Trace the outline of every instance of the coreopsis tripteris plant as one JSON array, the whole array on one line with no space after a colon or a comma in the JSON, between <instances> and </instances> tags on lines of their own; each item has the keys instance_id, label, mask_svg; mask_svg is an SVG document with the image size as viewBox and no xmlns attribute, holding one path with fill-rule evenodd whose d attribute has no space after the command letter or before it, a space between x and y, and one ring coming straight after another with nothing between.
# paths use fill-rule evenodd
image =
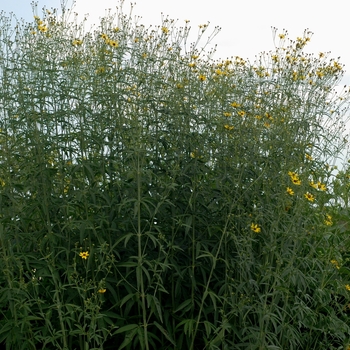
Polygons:
<instances>
[{"instance_id":1,"label":"coreopsis tripteris plant","mask_svg":"<svg viewBox=\"0 0 350 350\"><path fill-rule=\"evenodd\" d=\"M52 104L52 113L48 116L40 109L33 128L27 127L30 117L20 129L26 136L17 140L38 140L41 152L27 155L22 143L15 151L31 161L27 176L22 177L26 189L36 184L38 203L26 202L29 193L17 194L21 187L16 188L13 205L20 204L3 221L1 215L7 215L7 206L0 206L0 220L11 224L7 234L31 231L41 241L41 232L54 231L51 248L60 240L60 249L67 249L62 259L62 277L72 268L67 262L73 254L67 244L88 242L95 245L93 260L89 251L73 251L85 263L75 264L85 274L87 282L82 289L80 275L74 292L82 292L73 305L83 304L74 322L69 318L67 336L81 330L71 329L70 324L78 324L83 313L89 321L90 292L101 302L108 287L108 310L116 308L121 316L117 327L136 326L125 334L115 332L114 344L133 337L146 349L157 345L147 344L147 337L163 339L163 347L202 348L214 341L218 347L230 347L235 342L249 347L251 339L227 329L227 337L218 338L223 317L232 319L232 309L237 310L237 328L242 326L241 320L248 322L253 334L259 334L259 325L264 324L264 333L257 347L278 346L286 349L290 344L283 328L265 321L266 297L269 301L269 312L276 314L276 324L288 321L301 342L309 335L314 340L313 330L295 326L295 301L312 289L322 272L312 270L323 263L315 264L316 255L310 255L310 242L304 233L313 226L322 233L330 230L332 218L319 211L324 195L326 176L317 170L308 176L309 168L319 166L306 155L317 156L317 149L305 146L317 121L311 119L322 111L322 98L312 96L330 75L343 67L338 63L331 63L330 68L310 66L313 62L298 49L308 41L302 37L285 50L279 48L255 66L238 57L218 63L206 59L207 55L193 48L182 55L175 38L179 37L166 23L153 32L146 33L140 26L129 27L121 17L117 24L104 22L100 29L89 36L82 35L83 31L70 30L57 36L55 45L41 45L32 62L45 58L40 64L46 71L41 75L35 70L27 83L13 84L13 95L19 94L18 101L28 101L28 110ZM288 271L303 272L296 280L304 279L297 293L290 287L286 300L262 286L290 284ZM10 154L0 160L1 170L12 169L7 175L0 174L6 183L5 189L0 183L0 195L10 184L19 182L13 170L14 157ZM236 307L240 304L238 288L243 294L252 293L254 309ZM103 261L112 272L105 287L96 276ZM169 322L161 323L165 308L182 311ZM48 165L41 154L51 147L59 150ZM177 287L181 292L178 298L167 297L176 294L171 280L182 271ZM107 258L99 251L101 242L108 242L112 252ZM194 314L196 319L193 332L184 331L182 322L194 319ZM92 324L80 331L87 340L97 328ZM67 295L57 306L71 300L70 285L66 284ZM19 124L23 117L6 120L5 126ZM309 319L317 319L317 301L315 310L305 309L305 314L313 313ZM46 35L28 35L32 41L46 39ZM38 183L37 169L48 170ZM209 319L200 304L213 310ZM290 179L285 180L287 169L298 169L299 173L289 172ZM95 337L114 332L103 328ZM112 253L119 257L120 263L111 263ZM215 298L224 289L229 298ZM181 309L184 301L193 306L190 310ZM206 330L208 319L213 330L210 336ZM287 42L286 34L280 34L280 44ZM42 221L32 225L33 213ZM61 183L57 196L50 190ZM189 276L187 266L192 266L196 273ZM102 344L89 344L86 346L102 348ZM10 219L14 211L20 220ZM316 196L319 203L308 205ZM324 258L329 269L330 255ZM17 69L23 73L23 60ZM7 135L6 143L10 146L12 139ZM94 310L102 310L101 304L96 304ZM154 325L162 323L165 332ZM46 20L31 27L44 26ZM280 343L267 344L270 338ZM27 85L35 92L30 96ZM209 305L215 299L218 307ZM300 255L306 264L300 265ZM214 298L204 298L210 292ZM247 222L246 212L252 213ZM209 253L198 257L200 251ZM168 256L174 258L169 266ZM265 269L272 264L276 269ZM18 135L12 129L9 135ZM305 266L313 266L306 272ZM287 250L292 244L293 252Z\"/></svg>"}]
</instances>

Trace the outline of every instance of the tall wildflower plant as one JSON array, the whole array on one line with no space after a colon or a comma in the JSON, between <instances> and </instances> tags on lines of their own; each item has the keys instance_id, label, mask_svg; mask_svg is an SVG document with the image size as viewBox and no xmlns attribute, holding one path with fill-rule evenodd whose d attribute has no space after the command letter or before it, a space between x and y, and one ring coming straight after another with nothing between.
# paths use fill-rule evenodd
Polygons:
<instances>
[{"instance_id":1,"label":"tall wildflower plant","mask_svg":"<svg viewBox=\"0 0 350 350\"><path fill-rule=\"evenodd\" d=\"M295 41L289 40L286 32L275 33L276 45L274 52L262 53L254 64L239 57L215 62L200 44L208 26L200 24L197 43L187 46L190 24L177 28L174 21L165 18L159 27L146 28L121 11L106 16L95 31L85 32L84 23L69 20L72 11L63 8L62 15L46 10L31 23L12 28L10 18L0 17L0 260L0 342L10 349L179 349L339 349L348 345L350 337L348 312L350 283L346 262L349 240L336 220L339 191L336 182L335 158L347 150L344 130L349 99L348 89L336 94L333 89L342 77L343 65L321 53L317 57L302 52L311 35L308 31ZM220 30L215 28L209 40Z\"/></svg>"}]
</instances>

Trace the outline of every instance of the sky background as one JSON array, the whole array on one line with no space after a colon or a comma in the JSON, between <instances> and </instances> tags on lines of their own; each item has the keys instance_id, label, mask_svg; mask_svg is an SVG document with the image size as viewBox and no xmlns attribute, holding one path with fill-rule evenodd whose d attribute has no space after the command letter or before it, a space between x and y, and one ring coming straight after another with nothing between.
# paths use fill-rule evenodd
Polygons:
<instances>
[{"instance_id":1,"label":"sky background","mask_svg":"<svg viewBox=\"0 0 350 350\"><path fill-rule=\"evenodd\" d=\"M330 57L336 58L341 57L339 61L345 65L346 74L341 84L350 84L349 14L346 9L348 2L344 0L323 1L303 0L243 0L239 1L225 0L206 1L200 0L137 0L133 11L134 15L142 16L141 22L147 26L151 24L156 25L161 24L161 12L173 19L178 20L178 26L184 25L184 20L189 20L195 37L198 30L198 25L210 22L210 27L221 26L221 31L212 42L218 46L214 58L223 59L233 56L239 56L252 62L259 52L274 50L271 26L279 28L278 33L282 32L283 29L287 29L291 39L302 36L305 29L311 30L314 34L305 51L311 53L327 52L331 51ZM76 0L74 11L78 13L81 21L85 14L89 14L89 22L98 24L99 18L105 14L105 10L110 8L114 11L119 2L115 0ZM8 13L13 11L18 18L23 18L27 21L31 21L33 13L30 0L0 0L0 9ZM61 1L67 2L69 7L73 5L73 0L38 0L38 15L41 16L41 10L44 6L49 9L54 8L61 8ZM124 8L127 14L130 7L130 1L125 1ZM209 27L208 34L212 31Z\"/></svg>"}]
</instances>

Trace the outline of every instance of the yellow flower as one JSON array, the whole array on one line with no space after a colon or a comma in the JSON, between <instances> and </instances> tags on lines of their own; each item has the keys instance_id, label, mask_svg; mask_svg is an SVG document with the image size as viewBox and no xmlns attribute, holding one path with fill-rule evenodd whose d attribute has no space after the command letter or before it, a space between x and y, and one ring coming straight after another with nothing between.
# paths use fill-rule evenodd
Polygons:
<instances>
[{"instance_id":1,"label":"yellow flower","mask_svg":"<svg viewBox=\"0 0 350 350\"><path fill-rule=\"evenodd\" d=\"M313 202L315 198L311 193L308 192L304 194L304 197L309 201Z\"/></svg>"},{"instance_id":2,"label":"yellow flower","mask_svg":"<svg viewBox=\"0 0 350 350\"><path fill-rule=\"evenodd\" d=\"M115 48L117 48L119 45L117 41L109 40L108 43L109 45Z\"/></svg>"},{"instance_id":3,"label":"yellow flower","mask_svg":"<svg viewBox=\"0 0 350 350\"><path fill-rule=\"evenodd\" d=\"M341 70L342 68L342 66L337 62L335 61L334 60L333 65L337 70Z\"/></svg>"},{"instance_id":4,"label":"yellow flower","mask_svg":"<svg viewBox=\"0 0 350 350\"><path fill-rule=\"evenodd\" d=\"M242 105L236 102L232 102L230 105L235 108L236 108L241 106Z\"/></svg>"},{"instance_id":5,"label":"yellow flower","mask_svg":"<svg viewBox=\"0 0 350 350\"><path fill-rule=\"evenodd\" d=\"M310 161L314 160L313 159L312 156L306 153L305 156L306 159Z\"/></svg>"},{"instance_id":6,"label":"yellow flower","mask_svg":"<svg viewBox=\"0 0 350 350\"><path fill-rule=\"evenodd\" d=\"M317 70L317 72L316 73L319 78L321 78L325 75L324 74L321 70Z\"/></svg>"},{"instance_id":7,"label":"yellow flower","mask_svg":"<svg viewBox=\"0 0 350 350\"><path fill-rule=\"evenodd\" d=\"M198 78L199 78L200 81L205 81L206 79L206 77L204 75L200 74Z\"/></svg>"},{"instance_id":8,"label":"yellow flower","mask_svg":"<svg viewBox=\"0 0 350 350\"><path fill-rule=\"evenodd\" d=\"M237 112L239 116L244 117L246 114L246 112L242 110Z\"/></svg>"},{"instance_id":9,"label":"yellow flower","mask_svg":"<svg viewBox=\"0 0 350 350\"><path fill-rule=\"evenodd\" d=\"M44 33L47 32L47 27L44 25L39 25L38 28L40 31Z\"/></svg>"},{"instance_id":10,"label":"yellow flower","mask_svg":"<svg viewBox=\"0 0 350 350\"><path fill-rule=\"evenodd\" d=\"M326 215L326 219L325 217L324 223L328 226L332 226L333 224L331 215L327 214Z\"/></svg>"},{"instance_id":11,"label":"yellow flower","mask_svg":"<svg viewBox=\"0 0 350 350\"><path fill-rule=\"evenodd\" d=\"M169 33L169 29L167 27L163 26L161 29L164 34L168 34Z\"/></svg>"},{"instance_id":12,"label":"yellow flower","mask_svg":"<svg viewBox=\"0 0 350 350\"><path fill-rule=\"evenodd\" d=\"M73 40L72 45L77 46L82 45L83 41L78 39L74 39L76 40Z\"/></svg>"},{"instance_id":13,"label":"yellow flower","mask_svg":"<svg viewBox=\"0 0 350 350\"><path fill-rule=\"evenodd\" d=\"M107 290L102 288L98 290L98 293L102 294L106 292L106 291Z\"/></svg>"},{"instance_id":14,"label":"yellow flower","mask_svg":"<svg viewBox=\"0 0 350 350\"><path fill-rule=\"evenodd\" d=\"M265 117L269 119L269 120L273 120L273 117L271 115L271 113L270 115L267 111L265 114Z\"/></svg>"},{"instance_id":15,"label":"yellow flower","mask_svg":"<svg viewBox=\"0 0 350 350\"><path fill-rule=\"evenodd\" d=\"M301 183L301 179L300 181L298 174L294 172L289 171L288 174L290 176L291 180L293 183L293 184L298 185L302 184Z\"/></svg>"},{"instance_id":16,"label":"yellow flower","mask_svg":"<svg viewBox=\"0 0 350 350\"><path fill-rule=\"evenodd\" d=\"M286 38L285 37L285 34L279 34L279 38L282 39Z\"/></svg>"},{"instance_id":17,"label":"yellow flower","mask_svg":"<svg viewBox=\"0 0 350 350\"><path fill-rule=\"evenodd\" d=\"M104 67L100 67L96 70L96 74L101 74L105 72L105 68Z\"/></svg>"},{"instance_id":18,"label":"yellow flower","mask_svg":"<svg viewBox=\"0 0 350 350\"><path fill-rule=\"evenodd\" d=\"M108 40L108 36L107 35L103 33L102 35L101 33L101 38L106 41Z\"/></svg>"},{"instance_id":19,"label":"yellow flower","mask_svg":"<svg viewBox=\"0 0 350 350\"><path fill-rule=\"evenodd\" d=\"M197 55L193 55L190 57L194 60L198 59L200 57Z\"/></svg>"},{"instance_id":20,"label":"yellow flower","mask_svg":"<svg viewBox=\"0 0 350 350\"><path fill-rule=\"evenodd\" d=\"M334 266L335 267L338 269L340 269L340 268L339 264L337 260L334 259L330 261Z\"/></svg>"},{"instance_id":21,"label":"yellow flower","mask_svg":"<svg viewBox=\"0 0 350 350\"><path fill-rule=\"evenodd\" d=\"M86 259L88 258L89 254L87 251L85 252L80 252L79 256L83 259L87 260Z\"/></svg>"},{"instance_id":22,"label":"yellow flower","mask_svg":"<svg viewBox=\"0 0 350 350\"><path fill-rule=\"evenodd\" d=\"M259 224L256 224L252 223L250 227L252 231L255 231L253 232L257 233L261 232L261 228L257 225Z\"/></svg>"},{"instance_id":23,"label":"yellow flower","mask_svg":"<svg viewBox=\"0 0 350 350\"><path fill-rule=\"evenodd\" d=\"M287 187L286 192L290 195L294 195L294 191L289 187Z\"/></svg>"},{"instance_id":24,"label":"yellow flower","mask_svg":"<svg viewBox=\"0 0 350 350\"><path fill-rule=\"evenodd\" d=\"M225 127L224 128L228 130L233 130L234 128L235 127L227 124L223 126Z\"/></svg>"},{"instance_id":25,"label":"yellow flower","mask_svg":"<svg viewBox=\"0 0 350 350\"><path fill-rule=\"evenodd\" d=\"M294 185L301 185L301 180L297 178L292 178L292 181Z\"/></svg>"},{"instance_id":26,"label":"yellow flower","mask_svg":"<svg viewBox=\"0 0 350 350\"><path fill-rule=\"evenodd\" d=\"M229 117L232 116L232 113L228 112L225 112L223 113L225 117Z\"/></svg>"},{"instance_id":27,"label":"yellow flower","mask_svg":"<svg viewBox=\"0 0 350 350\"><path fill-rule=\"evenodd\" d=\"M196 65L196 63L189 63L188 66L192 68L194 68Z\"/></svg>"},{"instance_id":28,"label":"yellow flower","mask_svg":"<svg viewBox=\"0 0 350 350\"><path fill-rule=\"evenodd\" d=\"M317 188L322 191L326 191L327 189L326 185L322 183L318 182L317 184Z\"/></svg>"},{"instance_id":29,"label":"yellow flower","mask_svg":"<svg viewBox=\"0 0 350 350\"><path fill-rule=\"evenodd\" d=\"M310 186L316 189L317 189L318 185L317 187L317 183L316 185L312 180L309 184L310 184Z\"/></svg>"}]
</instances>

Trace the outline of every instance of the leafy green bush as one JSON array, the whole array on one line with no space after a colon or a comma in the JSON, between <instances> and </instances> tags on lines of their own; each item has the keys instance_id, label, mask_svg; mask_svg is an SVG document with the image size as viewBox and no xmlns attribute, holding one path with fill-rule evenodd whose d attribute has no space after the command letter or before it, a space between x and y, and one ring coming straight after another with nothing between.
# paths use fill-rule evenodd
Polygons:
<instances>
[{"instance_id":1,"label":"leafy green bush","mask_svg":"<svg viewBox=\"0 0 350 350\"><path fill-rule=\"evenodd\" d=\"M344 72L341 64L321 53L317 58L302 51L312 35L307 31L295 41L287 40L287 32L275 34L275 52L263 53L253 65L238 57L222 61L213 61L212 54L199 46L208 26L200 25L198 41L188 47L189 23L177 29L174 21L167 19L158 27L145 28L120 10L116 16L108 15L94 32L85 32L83 23L69 20L72 12L63 8L62 16L47 11L27 25L18 24L13 31L10 18L0 18L0 109L0 244L2 269L0 273L0 341L9 349L112 349L117 345L119 349L340 349L348 344L350 337L348 310L350 282L343 260L349 248L349 240L335 221L337 213L337 193L334 189L334 159L347 151L344 130L349 99L348 90L336 95L333 90ZM209 40L219 31L216 27Z\"/></svg>"}]
</instances>

